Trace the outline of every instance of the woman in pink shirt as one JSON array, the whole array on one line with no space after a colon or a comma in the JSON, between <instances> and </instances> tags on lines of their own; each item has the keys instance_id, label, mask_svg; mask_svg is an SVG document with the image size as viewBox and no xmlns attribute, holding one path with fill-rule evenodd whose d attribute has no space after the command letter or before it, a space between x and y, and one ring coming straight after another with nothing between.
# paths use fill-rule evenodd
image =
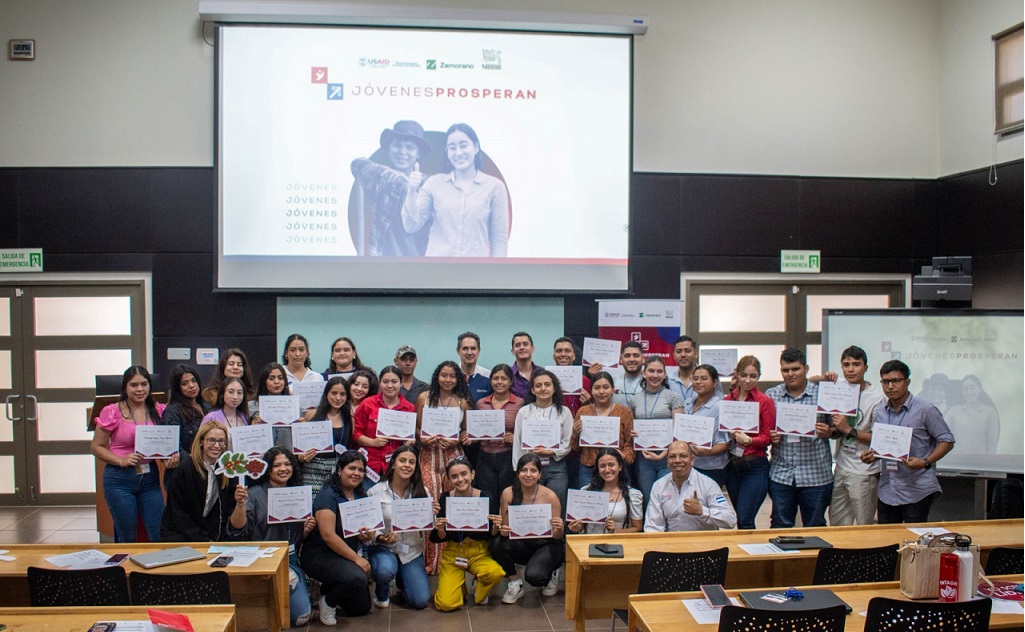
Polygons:
<instances>
[{"instance_id":1,"label":"woman in pink shirt","mask_svg":"<svg viewBox=\"0 0 1025 632\"><path fill-rule=\"evenodd\" d=\"M106 464L103 473L104 498L113 517L116 542L135 542L137 538L137 525L140 516L150 542L160 541L160 526L164 505L156 462L143 459L135 449L135 434L137 426L157 424L165 406L154 402L151 392L151 376L143 366L132 366L124 372L119 402L104 407L96 421L96 426L91 445L91 452ZM176 451L166 464L170 468L178 466L179 456Z\"/></svg>"},{"instance_id":2,"label":"woman in pink shirt","mask_svg":"<svg viewBox=\"0 0 1025 632\"><path fill-rule=\"evenodd\" d=\"M390 365L381 370L379 377L380 392L365 399L355 411L353 419L353 440L356 445L366 450L367 456L366 478L363 484L366 491L376 483L387 469L391 454L404 443L414 443L413 438L408 441L392 440L377 436L377 429L379 413L382 408L397 411L415 413L415 406L400 395L401 376L397 367Z\"/></svg>"}]
</instances>

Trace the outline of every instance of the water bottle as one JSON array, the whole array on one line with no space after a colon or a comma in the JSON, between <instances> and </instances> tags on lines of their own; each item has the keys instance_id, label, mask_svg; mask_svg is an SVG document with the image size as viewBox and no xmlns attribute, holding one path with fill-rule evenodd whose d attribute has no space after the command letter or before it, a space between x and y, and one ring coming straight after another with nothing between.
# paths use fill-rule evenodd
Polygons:
<instances>
[{"instance_id":1,"label":"water bottle","mask_svg":"<svg viewBox=\"0 0 1025 632\"><path fill-rule=\"evenodd\" d=\"M958 559L958 584L957 601L967 601L972 599L977 591L976 580L974 573L974 556L969 547L972 538L962 535L955 536L955 544L956 550L954 553Z\"/></svg>"},{"instance_id":2,"label":"water bottle","mask_svg":"<svg viewBox=\"0 0 1025 632\"><path fill-rule=\"evenodd\" d=\"M958 595L959 567L960 561L958 556L954 553L942 553L940 556L938 601L942 603L958 602Z\"/></svg>"}]
</instances>

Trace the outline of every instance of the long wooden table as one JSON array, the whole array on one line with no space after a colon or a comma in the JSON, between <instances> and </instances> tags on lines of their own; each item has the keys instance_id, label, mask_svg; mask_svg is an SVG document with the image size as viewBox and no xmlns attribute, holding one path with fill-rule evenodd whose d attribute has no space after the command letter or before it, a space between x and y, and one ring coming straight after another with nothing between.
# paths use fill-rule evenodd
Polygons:
<instances>
[{"instance_id":1,"label":"long wooden table","mask_svg":"<svg viewBox=\"0 0 1025 632\"><path fill-rule=\"evenodd\" d=\"M242 630L265 630L278 631L289 626L289 593L288 542L239 542L238 545L269 547L279 547L269 558L259 559L248 567L227 567L223 569L228 573L232 595L237 611L238 628ZM207 551L212 542L194 543L118 543L3 545L16 560L11 562L0 561L0 606L26 606L30 605L27 575L27 567L56 568L44 559L57 555L95 548L108 554L123 553L142 553L181 546L190 546L200 551ZM123 563L126 573L138 572L174 574L206 573L216 569L211 569L204 560L180 563L149 570L144 569L129 560Z\"/></svg>"},{"instance_id":2,"label":"long wooden table","mask_svg":"<svg viewBox=\"0 0 1025 632\"><path fill-rule=\"evenodd\" d=\"M797 551L785 554L759 556L749 555L738 544L765 544L772 537L783 535L819 536L837 548L874 547L900 543L917 538L907 527L942 527L950 531L966 533L980 546L984 560L993 547L1022 547L1025 542L1025 520L1009 520L941 522L925 524L803 528L780 530L731 530L613 535L568 535L567 542L565 598L566 618L574 621L577 632L584 632L586 619L608 618L613 608L627 608L627 595L637 590L643 554L649 551L692 552L729 547L729 559L725 587L730 588L752 588L811 583L817 551ZM598 543L623 544L624 558L589 558L588 545Z\"/></svg>"},{"instance_id":3,"label":"long wooden table","mask_svg":"<svg viewBox=\"0 0 1025 632\"><path fill-rule=\"evenodd\" d=\"M702 592L665 593L663 594L633 595L629 596L629 611L628 632L708 632L715 630L717 626L697 623L681 600L703 598ZM827 587L854 609L846 619L845 632L862 632L865 628L866 617L861 615L867 610L869 601L875 596L897 599L907 599L900 593L899 582L836 585ZM1021 615L991 614L990 629L1023 629L1025 618ZM1022 582L1022 575L1007 575L992 578L996 580ZM739 598L740 590L733 589L726 592L732 597ZM809 586L804 588L817 588Z\"/></svg>"},{"instance_id":4,"label":"long wooden table","mask_svg":"<svg viewBox=\"0 0 1025 632\"><path fill-rule=\"evenodd\" d=\"M137 620L148 621L147 606L108 606L104 607L37 608L25 607L0 608L0 623L6 624L8 632L26 631L41 632L85 632L93 624L100 621L128 621ZM178 606L157 608L187 615L196 632L236 632L235 607L231 605L207 605L205 606Z\"/></svg>"}]
</instances>

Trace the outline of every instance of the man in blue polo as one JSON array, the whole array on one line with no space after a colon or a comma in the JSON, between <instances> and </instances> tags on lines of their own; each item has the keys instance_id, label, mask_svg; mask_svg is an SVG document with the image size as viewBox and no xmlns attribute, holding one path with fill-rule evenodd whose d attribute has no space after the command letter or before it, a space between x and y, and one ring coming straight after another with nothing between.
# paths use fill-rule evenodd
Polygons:
<instances>
[{"instance_id":1,"label":"man in blue polo","mask_svg":"<svg viewBox=\"0 0 1025 632\"><path fill-rule=\"evenodd\" d=\"M898 461L888 459L884 461L878 491L879 498L877 509L879 523L908 523L927 522L931 504L942 494L934 465L954 447L955 438L936 406L910 394L910 367L898 360L892 360L883 364L880 370L880 384L887 399L877 407L875 425L887 424L913 428L909 456ZM863 463L872 463L880 458L871 449L860 454Z\"/></svg>"},{"instance_id":2,"label":"man in blue polo","mask_svg":"<svg viewBox=\"0 0 1025 632\"><path fill-rule=\"evenodd\" d=\"M478 365L478 360L480 352L480 337L473 332L468 331L458 335L456 351L460 358L460 366L466 378L469 391L474 403L492 393L490 381L490 371Z\"/></svg>"}]
</instances>

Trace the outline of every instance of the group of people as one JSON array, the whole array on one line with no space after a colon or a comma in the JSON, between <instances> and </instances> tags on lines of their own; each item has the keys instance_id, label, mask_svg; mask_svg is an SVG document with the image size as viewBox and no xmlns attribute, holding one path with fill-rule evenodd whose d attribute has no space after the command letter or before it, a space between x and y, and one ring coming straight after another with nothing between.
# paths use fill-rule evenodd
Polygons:
<instances>
[{"instance_id":1,"label":"group of people","mask_svg":"<svg viewBox=\"0 0 1025 632\"><path fill-rule=\"evenodd\" d=\"M766 495L772 500L771 527L794 527L798 510L805 526L832 524L927 521L930 505L941 492L933 465L954 447L954 438L937 407L910 394L910 368L898 359L882 364L878 386L867 381L868 357L858 346L842 351L842 378L861 389L857 415L818 415L813 438L776 432L776 403L815 404L819 381L842 379L834 372L810 379L803 351L787 348L779 359L784 383L760 392L761 363L753 355L740 358L724 393L716 367L699 363L695 340L681 335L673 350L676 371L668 378L663 358L644 355L640 343L623 343L616 374L597 364L584 367L581 392L565 393L556 374L534 363L534 342L527 332L517 332L511 340L512 363L479 367L480 337L468 331L456 340L457 361L441 361L427 382L416 379L417 351L410 345L399 346L393 364L375 372L361 362L352 339L341 337L332 344L330 364L322 374L311 369L308 342L300 333L287 337L281 361L266 365L254 383L247 356L237 348L223 353L212 384L203 390L196 368L179 364L171 375L166 405L154 402L150 374L141 366L125 371L120 401L103 409L97 420L92 452L104 463L104 495L113 513L117 541L135 541L138 517L153 541L288 540L294 625L306 621L312 612L306 576L320 582L319 619L334 624L337 610L354 617L391 604L393 580L410 608L459 609L469 597L481 605L504 578L509 582L501 601L514 604L524 596L524 581L549 596L557 594L566 533L627 533L731 528L752 529ZM330 421L335 452L294 451L289 426L274 426L275 445L264 456L268 469L252 486L215 473L215 462L229 446L229 428L260 423L259 396L285 394L295 382L324 383L320 405L305 410L297 421ZM758 432L716 431L710 447L675 440L664 449L635 447L637 420L671 419L679 413L716 418L722 401L746 401L758 404ZM158 468L134 451L135 427L148 424L180 425L180 453L164 461L167 502L162 501ZM311 517L304 522L267 524L268 488L310 485L314 498ZM408 498L431 498L435 520L430 532L392 532L391 503ZM488 531L452 529L445 518L446 498L463 496L487 498ZM869 445L877 423L912 427L910 456L884 465ZM385 528L345 535L339 506L369 496L380 500ZM550 530L537 538L510 537L509 506L550 505ZM565 517L570 488L608 493L608 514L603 523ZM466 410L502 410L506 433L500 438L473 441L466 432ZM420 432L425 408L457 409L463 420L459 436L427 436ZM613 417L619 428L618 447L580 446L584 418ZM416 414L417 432L412 440L378 437L378 420L383 409ZM560 437L557 445L532 446L522 440L526 424L546 426ZM556 366L576 364L577 349L570 338L559 338L552 353ZM432 600L427 576L437 574L438 584ZM463 587L467 572L475 577L475 588Z\"/></svg>"}]
</instances>

